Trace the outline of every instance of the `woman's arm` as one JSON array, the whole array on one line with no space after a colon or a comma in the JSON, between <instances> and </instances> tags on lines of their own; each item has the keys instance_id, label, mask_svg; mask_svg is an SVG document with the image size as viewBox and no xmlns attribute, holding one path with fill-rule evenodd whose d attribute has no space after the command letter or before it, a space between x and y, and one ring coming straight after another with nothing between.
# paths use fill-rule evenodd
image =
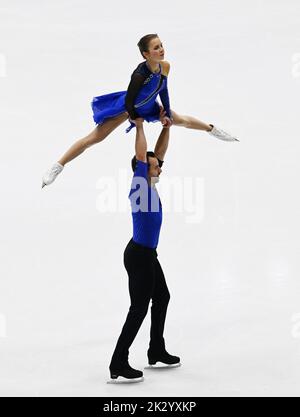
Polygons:
<instances>
[{"instance_id":1,"label":"woman's arm","mask_svg":"<svg viewBox=\"0 0 300 417\"><path fill-rule=\"evenodd\" d=\"M172 116L172 113L171 113L169 97L167 86L167 83L166 86L163 90L161 90L159 94L160 96L161 101L166 112L166 116L170 118L171 120Z\"/></svg>"},{"instance_id":2,"label":"woman's arm","mask_svg":"<svg viewBox=\"0 0 300 417\"><path fill-rule=\"evenodd\" d=\"M168 89L168 76L170 69L170 65L168 61L163 61L163 74L166 78L166 84L164 89L160 91L159 95L165 111L166 111L166 116L170 118L171 119L172 118L172 114L170 108L170 103Z\"/></svg>"},{"instance_id":3,"label":"woman's arm","mask_svg":"<svg viewBox=\"0 0 300 417\"><path fill-rule=\"evenodd\" d=\"M135 120L139 116L136 111L134 107L134 102L142 86L145 79L145 76L140 73L136 72L134 72L131 77L131 80L128 87L126 96L125 97L125 107L127 111L129 114L131 120Z\"/></svg>"}]
</instances>

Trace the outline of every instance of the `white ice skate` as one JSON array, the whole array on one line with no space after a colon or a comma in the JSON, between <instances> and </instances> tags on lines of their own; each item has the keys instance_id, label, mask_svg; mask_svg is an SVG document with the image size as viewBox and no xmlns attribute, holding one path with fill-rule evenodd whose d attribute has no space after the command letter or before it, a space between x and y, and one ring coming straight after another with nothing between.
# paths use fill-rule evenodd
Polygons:
<instances>
[{"instance_id":1,"label":"white ice skate","mask_svg":"<svg viewBox=\"0 0 300 417\"><path fill-rule=\"evenodd\" d=\"M44 174L43 179L42 188L46 185L48 185L52 183L60 172L63 170L64 166L57 162Z\"/></svg>"},{"instance_id":2,"label":"white ice skate","mask_svg":"<svg viewBox=\"0 0 300 417\"><path fill-rule=\"evenodd\" d=\"M120 376L116 377L118 378L112 378L106 382L108 383L106 384L127 384L143 382L144 381L144 377L132 378L127 378Z\"/></svg>"},{"instance_id":3,"label":"white ice skate","mask_svg":"<svg viewBox=\"0 0 300 417\"><path fill-rule=\"evenodd\" d=\"M214 127L213 128L213 129L207 133L221 140L226 141L239 141L238 139L229 134L217 127L211 124L209 125Z\"/></svg>"},{"instance_id":4,"label":"white ice skate","mask_svg":"<svg viewBox=\"0 0 300 417\"><path fill-rule=\"evenodd\" d=\"M171 364L167 364L163 362L158 361L156 364L145 366L144 369L163 369L176 368L181 366L181 365L180 361L179 363Z\"/></svg>"}]
</instances>

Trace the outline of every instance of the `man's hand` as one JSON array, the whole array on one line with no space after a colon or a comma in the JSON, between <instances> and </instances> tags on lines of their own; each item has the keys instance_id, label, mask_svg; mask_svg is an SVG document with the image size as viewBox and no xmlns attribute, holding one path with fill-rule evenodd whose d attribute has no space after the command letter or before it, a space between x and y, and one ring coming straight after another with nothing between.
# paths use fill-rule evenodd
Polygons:
<instances>
[{"instance_id":1,"label":"man's hand","mask_svg":"<svg viewBox=\"0 0 300 417\"><path fill-rule=\"evenodd\" d=\"M169 128L171 125L172 127L173 121L168 117L164 117L162 121L162 125L166 128Z\"/></svg>"},{"instance_id":2,"label":"man's hand","mask_svg":"<svg viewBox=\"0 0 300 417\"><path fill-rule=\"evenodd\" d=\"M143 125L144 119L140 117L137 118L133 120L129 119L130 121L131 122L135 124L137 128L138 127L142 127Z\"/></svg>"},{"instance_id":3,"label":"man's hand","mask_svg":"<svg viewBox=\"0 0 300 417\"><path fill-rule=\"evenodd\" d=\"M169 128L173 123L171 119L168 117L164 115L166 115L166 111L164 110L162 106L160 106L160 115L159 117L160 121L165 128Z\"/></svg>"}]
</instances>

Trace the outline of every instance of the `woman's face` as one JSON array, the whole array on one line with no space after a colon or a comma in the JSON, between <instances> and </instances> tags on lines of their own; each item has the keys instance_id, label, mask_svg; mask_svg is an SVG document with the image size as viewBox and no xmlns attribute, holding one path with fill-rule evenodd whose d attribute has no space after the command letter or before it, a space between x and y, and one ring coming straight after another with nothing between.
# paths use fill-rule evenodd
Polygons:
<instances>
[{"instance_id":1,"label":"woman's face","mask_svg":"<svg viewBox=\"0 0 300 417\"><path fill-rule=\"evenodd\" d=\"M164 48L159 38L155 38L151 40L148 47L149 51L148 52L144 52L146 59L150 59L157 62L164 60Z\"/></svg>"}]
</instances>

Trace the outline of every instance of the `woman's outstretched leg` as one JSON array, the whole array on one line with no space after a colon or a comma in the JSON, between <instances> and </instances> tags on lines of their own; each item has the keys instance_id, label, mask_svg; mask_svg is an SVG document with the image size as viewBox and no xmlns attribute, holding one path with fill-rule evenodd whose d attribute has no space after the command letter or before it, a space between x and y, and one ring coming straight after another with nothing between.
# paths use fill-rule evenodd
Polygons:
<instances>
[{"instance_id":1,"label":"woman's outstretched leg","mask_svg":"<svg viewBox=\"0 0 300 417\"><path fill-rule=\"evenodd\" d=\"M97 126L90 134L83 138L76 141L61 158L58 162L63 166L79 155L85 150L89 147L104 140L110 133L128 118L128 114L129 113L125 112L120 115L110 119L106 120L103 124Z\"/></svg>"},{"instance_id":2,"label":"woman's outstretched leg","mask_svg":"<svg viewBox=\"0 0 300 417\"><path fill-rule=\"evenodd\" d=\"M185 115L181 115L177 113L172 110L173 122L174 125L181 126L191 129L202 130L206 131L210 133L210 135L214 136L219 139L227 141L238 141L238 139L234 137L222 130L211 124L208 124L192 116Z\"/></svg>"},{"instance_id":3,"label":"woman's outstretched leg","mask_svg":"<svg viewBox=\"0 0 300 417\"><path fill-rule=\"evenodd\" d=\"M51 184L55 179L59 173L63 170L65 164L69 162L85 151L89 147L104 140L108 135L128 118L128 114L129 113L125 112L120 115L106 120L103 124L99 125L87 136L76 141L67 151L45 174L43 178L43 182L42 186Z\"/></svg>"},{"instance_id":4,"label":"woman's outstretched leg","mask_svg":"<svg viewBox=\"0 0 300 417\"><path fill-rule=\"evenodd\" d=\"M185 115L181 115L177 113L172 110L173 122L174 125L181 126L191 129L195 129L199 130L210 131L212 130L212 126L209 125L194 117Z\"/></svg>"}]
</instances>

